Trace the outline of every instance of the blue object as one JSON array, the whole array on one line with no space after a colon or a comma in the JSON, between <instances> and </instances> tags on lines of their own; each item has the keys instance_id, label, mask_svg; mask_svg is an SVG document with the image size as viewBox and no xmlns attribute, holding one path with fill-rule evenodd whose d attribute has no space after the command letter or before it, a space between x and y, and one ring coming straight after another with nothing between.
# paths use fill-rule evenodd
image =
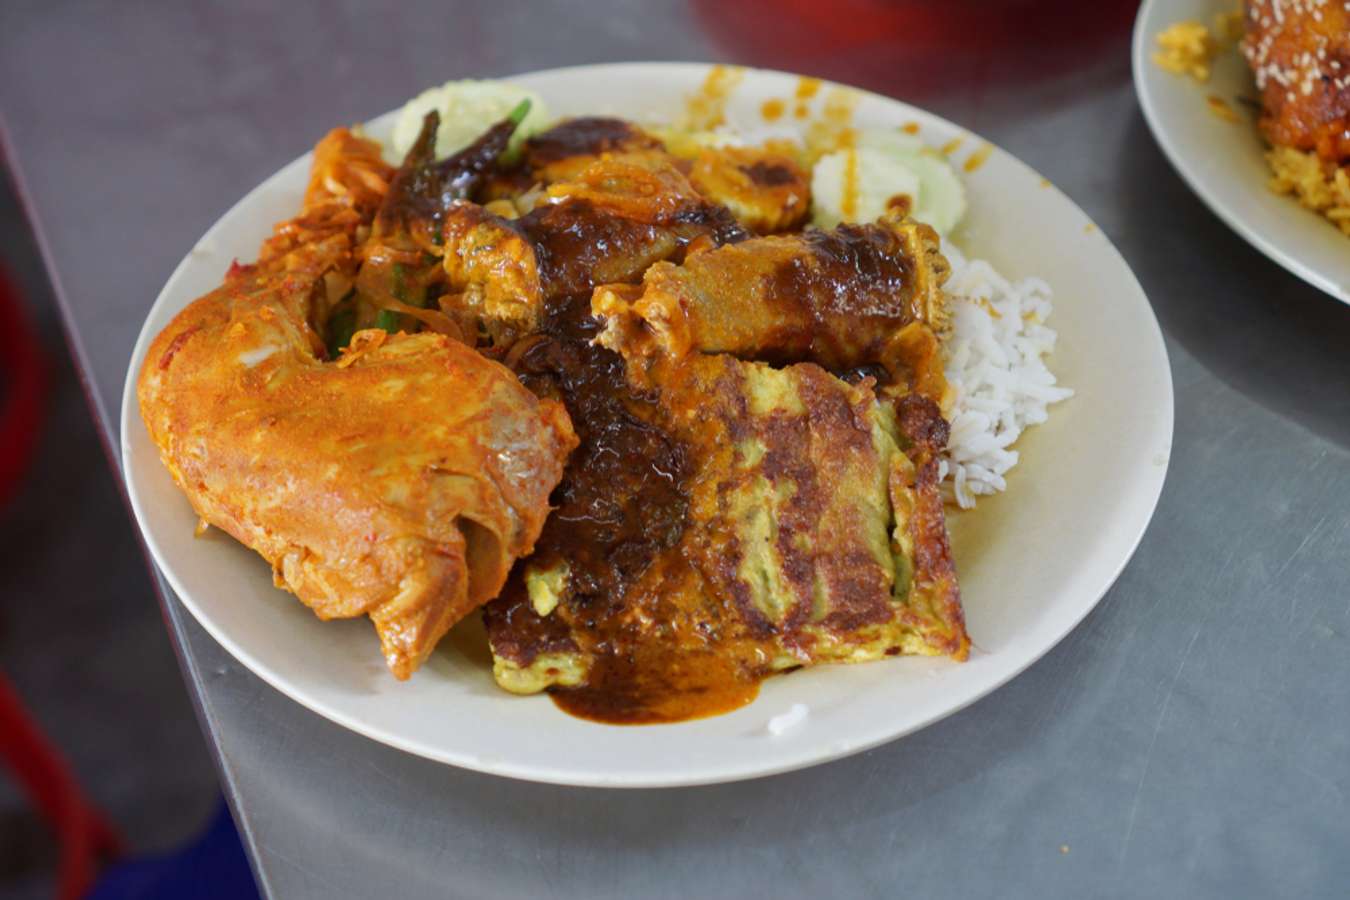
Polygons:
<instances>
[{"instance_id":1,"label":"blue object","mask_svg":"<svg viewBox=\"0 0 1350 900\"><path fill-rule=\"evenodd\" d=\"M260 897L244 850L227 807L222 800L206 832L193 843L176 852L158 857L120 863L108 869L88 896L87 900L250 900Z\"/></svg>"}]
</instances>

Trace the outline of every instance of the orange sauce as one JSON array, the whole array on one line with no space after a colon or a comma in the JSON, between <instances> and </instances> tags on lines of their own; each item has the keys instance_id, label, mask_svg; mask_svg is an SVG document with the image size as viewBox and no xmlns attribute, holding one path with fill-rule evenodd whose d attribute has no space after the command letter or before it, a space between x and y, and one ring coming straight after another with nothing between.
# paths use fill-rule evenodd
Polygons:
<instances>
[{"instance_id":1,"label":"orange sauce","mask_svg":"<svg viewBox=\"0 0 1350 900\"><path fill-rule=\"evenodd\" d=\"M806 119L810 114L809 101L820 91L821 83L819 79L802 76L799 80L795 90L795 96L796 102L793 115L798 119Z\"/></svg>"},{"instance_id":2,"label":"orange sauce","mask_svg":"<svg viewBox=\"0 0 1350 900\"><path fill-rule=\"evenodd\" d=\"M985 144L975 151L966 161L964 165L964 170L968 173L974 172L984 164L992 153L993 148L990 144Z\"/></svg>"},{"instance_id":3,"label":"orange sauce","mask_svg":"<svg viewBox=\"0 0 1350 900\"><path fill-rule=\"evenodd\" d=\"M751 703L759 693L759 679L743 672L735 655L724 647L703 652L672 653L647 641L623 647L623 652L600 656L589 673L587 685L575 688L556 688L550 691L551 700L562 710L580 718L612 724L650 724L685 721L724 714Z\"/></svg>"},{"instance_id":4,"label":"orange sauce","mask_svg":"<svg viewBox=\"0 0 1350 900\"><path fill-rule=\"evenodd\" d=\"M910 121L901 126L901 130L905 133L911 135L918 135L920 128L919 123Z\"/></svg>"},{"instance_id":5,"label":"orange sauce","mask_svg":"<svg viewBox=\"0 0 1350 900\"><path fill-rule=\"evenodd\" d=\"M844 219L848 221L856 221L858 200L858 174L857 153L855 149L849 148L845 164L841 202L841 212Z\"/></svg>"},{"instance_id":6,"label":"orange sauce","mask_svg":"<svg viewBox=\"0 0 1350 900\"><path fill-rule=\"evenodd\" d=\"M761 107L761 116L766 121L775 121L783 116L785 109L785 103L782 99L772 98L763 103Z\"/></svg>"},{"instance_id":7,"label":"orange sauce","mask_svg":"<svg viewBox=\"0 0 1350 900\"><path fill-rule=\"evenodd\" d=\"M941 153L950 156L962 145L964 138L962 137L957 137L944 144L941 148Z\"/></svg>"},{"instance_id":8,"label":"orange sauce","mask_svg":"<svg viewBox=\"0 0 1350 900\"><path fill-rule=\"evenodd\" d=\"M858 92L848 89L835 87L826 94L819 117L808 126L803 140L810 158L816 158L826 153L855 146L856 131L852 126L853 113L858 101Z\"/></svg>"},{"instance_id":9,"label":"orange sauce","mask_svg":"<svg viewBox=\"0 0 1350 900\"><path fill-rule=\"evenodd\" d=\"M1235 122L1239 121L1239 117L1237 113L1229 103L1219 96L1213 95L1207 96L1207 103L1211 112L1219 118L1229 122Z\"/></svg>"},{"instance_id":10,"label":"orange sauce","mask_svg":"<svg viewBox=\"0 0 1350 900\"><path fill-rule=\"evenodd\" d=\"M689 130L712 130L725 122L726 107L732 92L744 77L744 70L738 67L714 65L698 90L687 99L683 127Z\"/></svg>"}]
</instances>

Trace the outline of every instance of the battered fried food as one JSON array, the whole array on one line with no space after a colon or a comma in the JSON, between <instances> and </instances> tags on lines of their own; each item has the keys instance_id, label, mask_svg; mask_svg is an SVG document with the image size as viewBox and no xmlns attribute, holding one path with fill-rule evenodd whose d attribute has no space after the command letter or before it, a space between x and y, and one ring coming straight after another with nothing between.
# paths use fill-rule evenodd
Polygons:
<instances>
[{"instance_id":1,"label":"battered fried food","mask_svg":"<svg viewBox=\"0 0 1350 900\"><path fill-rule=\"evenodd\" d=\"M571 179L550 184L541 202L528 213L511 221L474 203L452 205L446 216L443 249L449 294L443 306L468 328L484 330L494 342L539 328L547 301L591 291L598 283L636 283L654 262L682 258L691 246L716 246L748 237L726 210L701 196L663 153L605 155L572 172Z\"/></svg>"},{"instance_id":2,"label":"battered fried food","mask_svg":"<svg viewBox=\"0 0 1350 900\"><path fill-rule=\"evenodd\" d=\"M664 360L678 360L692 353L720 353L781 363L811 361L836 371L877 364L899 379L907 369L911 384L940 402L945 389L933 334L945 325L945 307L940 288L949 271L932 228L907 219L889 218L873 225L843 225L830 232L811 228L797 234L759 238L691 256L680 266L660 262L647 270L641 286L603 286L594 293L592 311L608 323L599 341L623 355L640 375Z\"/></svg>"},{"instance_id":3,"label":"battered fried food","mask_svg":"<svg viewBox=\"0 0 1350 900\"><path fill-rule=\"evenodd\" d=\"M355 234L369 225L380 168L372 165L368 147L344 134L327 138L300 218L279 228L256 266L234 265L221 287L191 304L153 341L137 382L141 413L164 462L202 520L222 529L269 560L278 586L291 590L323 619L371 616L389 669L405 679L420 665L453 623L497 594L515 558L529 553L548 513L548 497L576 440L561 404L535 398L508 370L444 335L359 330L339 360L329 362L321 325L330 278L351 272ZM351 166L333 165L329 152L352 156Z\"/></svg>"}]
</instances>

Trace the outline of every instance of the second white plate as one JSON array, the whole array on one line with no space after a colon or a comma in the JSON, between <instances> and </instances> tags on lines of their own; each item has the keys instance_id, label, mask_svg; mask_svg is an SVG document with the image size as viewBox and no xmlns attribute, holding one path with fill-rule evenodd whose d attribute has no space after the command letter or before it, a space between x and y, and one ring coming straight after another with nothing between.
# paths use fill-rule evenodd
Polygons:
<instances>
[{"instance_id":1,"label":"second white plate","mask_svg":"<svg viewBox=\"0 0 1350 900\"><path fill-rule=\"evenodd\" d=\"M1235 49L1221 53L1215 60L1210 80L1204 84L1163 70L1151 61L1157 34L1178 21L1193 20L1210 25L1216 14L1233 11L1231 0L1145 0L1136 20L1132 53L1133 76L1140 105L1155 138L1178 173L1212 211L1249 243L1293 274L1342 301L1350 304L1350 239L1322 216L1300 206L1292 197L1277 195L1266 187L1271 175L1263 156L1267 148L1255 126L1251 113L1237 98L1259 99L1248 66ZM1210 95L1222 99L1236 111L1240 119L1233 123L1213 114L1207 106Z\"/></svg>"}]
</instances>

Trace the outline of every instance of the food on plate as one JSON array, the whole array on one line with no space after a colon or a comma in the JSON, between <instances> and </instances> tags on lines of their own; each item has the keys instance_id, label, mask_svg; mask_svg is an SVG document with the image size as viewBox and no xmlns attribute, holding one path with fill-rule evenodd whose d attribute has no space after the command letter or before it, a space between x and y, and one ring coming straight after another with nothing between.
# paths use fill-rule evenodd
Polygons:
<instances>
[{"instance_id":1,"label":"food on plate","mask_svg":"<svg viewBox=\"0 0 1350 900\"><path fill-rule=\"evenodd\" d=\"M714 246L748 236L728 210L700 195L668 155L645 147L637 152L610 151L612 130L600 120L588 120L584 130L569 122L528 142L524 169L530 189L512 200L500 198L485 205L458 203L448 209L443 236L443 263L450 280L446 309L468 328L480 328L495 344L537 328L548 304L604 283L637 280L654 263L679 255L696 240ZM556 141L555 132L566 131L571 161L583 163L559 167L554 156L542 156L535 145Z\"/></svg>"},{"instance_id":2,"label":"food on plate","mask_svg":"<svg viewBox=\"0 0 1350 900\"><path fill-rule=\"evenodd\" d=\"M824 154L814 165L811 187L814 195L813 222L822 227L830 227L842 221L871 222L888 212L909 215L947 236L964 215L966 208L965 191L961 180L939 151L927 146L916 136L893 130L863 129L841 147Z\"/></svg>"},{"instance_id":3,"label":"food on plate","mask_svg":"<svg viewBox=\"0 0 1350 900\"><path fill-rule=\"evenodd\" d=\"M941 367L932 330L944 327L945 305L940 286L950 272L932 228L909 219L885 215L872 225L843 225L828 231L812 228L796 234L756 238L691 255L683 265L661 262L647 269L641 286L605 285L595 290L591 311L607 323L598 341L625 356L632 377L642 377L657 360L677 361L691 353L724 354L779 363L812 361L838 372L879 365L891 375L891 388L922 387L940 403L943 393Z\"/></svg>"},{"instance_id":4,"label":"food on plate","mask_svg":"<svg viewBox=\"0 0 1350 900\"><path fill-rule=\"evenodd\" d=\"M760 235L795 229L806 219L810 210L810 186L807 173L791 155L769 147L710 146L701 148L693 161L689 177L696 190L713 202L722 204L748 229Z\"/></svg>"},{"instance_id":5,"label":"food on plate","mask_svg":"<svg viewBox=\"0 0 1350 900\"><path fill-rule=\"evenodd\" d=\"M1195 21L1182 21L1173 24L1158 34L1156 40L1158 47L1151 57L1156 65L1174 74L1187 75L1201 82L1207 81L1211 73L1211 63L1220 49L1206 24Z\"/></svg>"},{"instance_id":6,"label":"food on plate","mask_svg":"<svg viewBox=\"0 0 1350 900\"><path fill-rule=\"evenodd\" d=\"M1343 2L1252 0L1247 5L1247 33L1241 49L1253 71L1263 106L1259 126L1272 147L1266 156L1274 175L1270 183L1273 190L1295 196L1304 206L1325 216L1350 236L1350 5Z\"/></svg>"},{"instance_id":7,"label":"food on plate","mask_svg":"<svg viewBox=\"0 0 1350 900\"><path fill-rule=\"evenodd\" d=\"M326 619L368 615L375 624L389 670L405 679L422 663L451 625L498 593L514 560L530 551L549 510L548 498L576 441L563 406L531 395L508 369L444 334L359 328L336 359L327 353L322 332L333 325L334 293L349 293L363 245L356 240L371 224L390 173L376 164L379 148L344 131L321 142L301 216L279 226L255 265L234 265L221 286L182 311L151 345L137 384L143 417L167 467L201 519L259 552L273 567L276 580Z\"/></svg>"},{"instance_id":8,"label":"food on plate","mask_svg":"<svg viewBox=\"0 0 1350 900\"><path fill-rule=\"evenodd\" d=\"M1259 127L1273 145L1314 152L1324 160L1339 161L1350 158L1350 5L1332 0L1250 0L1247 5L1247 32L1242 42L1242 51L1254 73L1263 106Z\"/></svg>"},{"instance_id":9,"label":"food on plate","mask_svg":"<svg viewBox=\"0 0 1350 900\"><path fill-rule=\"evenodd\" d=\"M299 216L277 226L253 265L234 265L221 286L182 311L152 344L137 382L142 415L166 465L200 517L262 554L283 586L325 618L371 616L393 675L409 678L453 624L481 606L497 684L514 693L549 691L563 710L608 723L671 722L728 711L751 701L764 677L804 666L917 654L966 659L970 647L946 525L947 508L1005 488L1018 435L1066 395L1043 362L1053 345L1048 285L1008 281L946 240L966 210L965 186L947 160L908 131L852 128L849 98L834 97L806 140L735 133L728 84L712 112L672 129L589 115L549 122L540 96L497 82L452 82L409 101L394 130L395 168L373 140L342 128L321 140Z\"/></svg>"},{"instance_id":10,"label":"food on plate","mask_svg":"<svg viewBox=\"0 0 1350 900\"><path fill-rule=\"evenodd\" d=\"M510 150L517 151L526 138L544 127L549 118L546 106L538 94L503 81L467 79L429 88L404 105L394 127L391 143L394 154L401 158L408 153L421 135L426 115L431 112L439 114L433 151L435 156L442 159L457 153L475 141L488 126L507 117L527 103L526 110L510 138Z\"/></svg>"},{"instance_id":11,"label":"food on plate","mask_svg":"<svg viewBox=\"0 0 1350 900\"><path fill-rule=\"evenodd\" d=\"M1215 35L1199 22L1178 22L1156 36L1160 48L1153 58L1157 64L1177 74L1190 74L1202 81L1208 78L1210 64L1230 38L1240 38L1240 51L1252 71L1260 99L1259 130L1270 146L1265 156L1272 173L1268 186L1277 193L1291 195L1307 208L1324 216L1350 236L1350 5L1341 0L1248 0L1244 11L1216 17ZM1238 121L1238 116L1223 97L1206 97L1210 110L1226 121Z\"/></svg>"}]
</instances>

